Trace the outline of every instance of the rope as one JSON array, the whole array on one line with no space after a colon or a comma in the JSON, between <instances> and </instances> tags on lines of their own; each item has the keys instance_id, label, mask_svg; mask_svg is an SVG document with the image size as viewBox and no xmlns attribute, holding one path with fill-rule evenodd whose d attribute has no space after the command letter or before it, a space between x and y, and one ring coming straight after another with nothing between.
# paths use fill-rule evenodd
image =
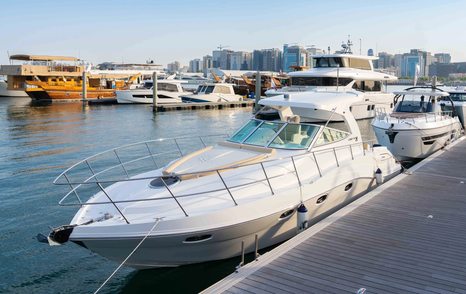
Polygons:
<instances>
[{"instance_id":1,"label":"rope","mask_svg":"<svg viewBox=\"0 0 466 294\"><path fill-rule=\"evenodd\" d=\"M97 294L108 282L117 272L124 264L136 251L142 244L153 230L155 229L159 222L160 222L161 218L156 218L156 221L153 226L146 234L144 237L131 252L122 262L113 272L102 284L94 293L95 294Z\"/></svg>"}]
</instances>

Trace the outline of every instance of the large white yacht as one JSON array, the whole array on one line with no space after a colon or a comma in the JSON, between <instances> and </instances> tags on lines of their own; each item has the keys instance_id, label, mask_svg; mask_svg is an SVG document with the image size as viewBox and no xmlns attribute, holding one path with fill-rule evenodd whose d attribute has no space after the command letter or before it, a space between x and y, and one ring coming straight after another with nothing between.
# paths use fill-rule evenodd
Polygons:
<instances>
[{"instance_id":1,"label":"large white yacht","mask_svg":"<svg viewBox=\"0 0 466 294\"><path fill-rule=\"evenodd\" d=\"M169 80L157 80L157 95L158 99L157 102L158 104L181 103L181 96L190 94L190 92L185 91L181 85L187 81L183 81L171 79ZM144 81L140 86L133 89L116 91L116 98L118 103L125 104L133 103L144 104L149 104L153 103L153 81Z\"/></svg>"},{"instance_id":2,"label":"large white yacht","mask_svg":"<svg viewBox=\"0 0 466 294\"><path fill-rule=\"evenodd\" d=\"M84 160L62 173L55 181L72 188L59 203L70 206L69 198L76 199L79 209L70 224L54 229L48 238L51 243L63 243L69 240L112 260L122 262L136 246L141 245L124 264L137 268L168 267L228 258L240 255L242 240L246 253L254 251L256 236L259 248L268 247L290 238L323 216L360 196L399 172L400 166L385 146L372 147L362 141L359 128L346 103L357 101L361 94L356 92L304 92L264 99L260 102L279 111L280 119L273 121L261 120L254 117L225 141L185 154L180 150L180 139L175 140L176 147L154 150L155 143L168 143L159 140L132 145L108 151ZM306 122L315 113L315 109L331 113L345 122L344 130ZM172 158L169 164L161 165L156 161L161 158ZM181 157L177 159L170 157L170 151L178 150ZM132 155L137 157L125 157L125 151ZM86 192L93 195L86 201ZM92 187L101 190L94 194ZM334 107L340 101L347 102ZM196 140L189 138L190 145Z\"/></svg>"},{"instance_id":3,"label":"large white yacht","mask_svg":"<svg viewBox=\"0 0 466 294\"><path fill-rule=\"evenodd\" d=\"M385 146L400 160L413 160L426 158L433 153L459 137L462 129L461 124L454 110L446 111L443 109L446 101L440 102L441 98L449 97L449 93L436 88L428 87L413 87L401 92L396 92L395 100L396 104L392 113L377 110L377 114L372 123L375 134L379 143ZM454 103L449 100L450 106Z\"/></svg>"},{"instance_id":4,"label":"large white yacht","mask_svg":"<svg viewBox=\"0 0 466 294\"><path fill-rule=\"evenodd\" d=\"M384 73L374 71L373 62L378 57L357 55L353 55L351 51L351 42L342 47L346 50L339 54L328 54L312 56L314 64L310 70L290 72L289 86L278 89L270 89L265 92L268 97L280 94L297 92L310 91L315 89L334 90L344 90L353 89L364 93L360 101L355 101L350 108L356 119L365 119L374 117L375 113L375 108L389 110L393 109L393 94L386 92L386 86L385 82L397 80L397 77Z\"/></svg>"},{"instance_id":5,"label":"large white yacht","mask_svg":"<svg viewBox=\"0 0 466 294\"><path fill-rule=\"evenodd\" d=\"M236 94L233 87L233 84L227 83L205 83L199 86L194 94L186 95L181 96L182 101L190 103L193 102L224 102L239 101L243 100L243 96Z\"/></svg>"}]
</instances>

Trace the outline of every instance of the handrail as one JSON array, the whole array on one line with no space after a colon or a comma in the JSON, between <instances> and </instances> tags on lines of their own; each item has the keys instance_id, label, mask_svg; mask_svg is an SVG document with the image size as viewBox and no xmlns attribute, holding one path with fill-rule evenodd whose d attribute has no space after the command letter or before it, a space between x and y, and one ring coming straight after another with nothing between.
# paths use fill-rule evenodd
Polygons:
<instances>
[{"instance_id":1,"label":"handrail","mask_svg":"<svg viewBox=\"0 0 466 294\"><path fill-rule=\"evenodd\" d=\"M376 114L374 118L374 119L378 121L382 121L384 120L388 122L389 122L390 119L395 120L399 123L405 121L411 121L415 122L415 118L424 118L426 122L429 122L429 118L434 119L431 121L436 122L438 116L440 120L444 120L448 118L452 118L453 111L428 112L424 113L414 113L419 115L418 117L409 117L403 118L397 117L390 115L393 113L388 113L382 108L380 109L376 109Z\"/></svg>"},{"instance_id":2,"label":"handrail","mask_svg":"<svg viewBox=\"0 0 466 294\"><path fill-rule=\"evenodd\" d=\"M213 173L217 173L220 179L223 184L223 188L213 189L187 194L179 195L175 195L165 180L172 175L164 175L145 177L130 177L128 172L125 168L125 178L113 180L98 180L97 177L103 173L126 164L150 157L154 156L148 147L150 154L125 162L119 160L119 164L106 168L102 171L95 173L91 166L89 166L89 159L94 159L98 156L114 150L119 150L127 147L150 143L163 141L159 139L131 144L105 151L89 157L75 164L57 177L53 183L57 185L67 185L72 189L59 201L59 205L64 206L77 206L111 204L116 208L126 222L129 223L129 221L122 211L118 208L117 203L125 203L174 199L179 207L183 212L185 216L190 216L178 200L179 198L200 195L215 192L226 191L236 206L238 204L231 191L232 189L255 184L266 181L272 195L274 195L274 191L270 180L295 172L300 187L302 184L294 159L311 155L317 167L318 176L322 177L323 172L321 167L317 160L316 154L320 154L328 152L332 152L334 156L336 166L340 166L341 162L336 150L341 150L349 148L350 155L346 160L354 160L353 146L360 145L363 150L362 156L366 156L364 144L372 141L359 142L342 146L327 148L315 151L306 151L296 155L288 156L267 160L257 163L240 164L223 168L176 174L175 176L179 177ZM163 186L171 196L146 199L113 200L102 185L120 182L148 180L154 180L159 179L163 182ZM260 167L264 174L265 178L235 185L228 185L220 173L223 171L246 167L255 165ZM77 190L84 185L89 185L96 183L110 201L85 203L78 197ZM290 159L294 167L292 171L273 176L269 176L264 165L273 162L278 162L285 159ZM72 171L76 167L85 162L89 169L93 173L91 177L87 177L84 181L74 182L68 179L67 172ZM79 203L64 204L65 200L72 194L76 194ZM66 178L67 182L58 182L62 176Z\"/></svg>"}]
</instances>

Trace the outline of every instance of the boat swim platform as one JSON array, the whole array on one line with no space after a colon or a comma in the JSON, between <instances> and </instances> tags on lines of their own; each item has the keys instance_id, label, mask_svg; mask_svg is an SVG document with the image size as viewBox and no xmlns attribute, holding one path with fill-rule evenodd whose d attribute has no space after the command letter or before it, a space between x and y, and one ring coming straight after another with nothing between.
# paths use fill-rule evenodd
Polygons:
<instances>
[{"instance_id":1,"label":"boat swim platform","mask_svg":"<svg viewBox=\"0 0 466 294\"><path fill-rule=\"evenodd\" d=\"M215 109L236 108L253 107L256 101L252 100L245 100L243 101L219 102L201 102L183 103L163 104L153 107L154 111L159 112L171 111L182 110L187 110L210 109Z\"/></svg>"},{"instance_id":2,"label":"boat swim platform","mask_svg":"<svg viewBox=\"0 0 466 294\"><path fill-rule=\"evenodd\" d=\"M464 137L444 149L439 151L415 166L322 220L311 227L208 288L202 293L466 293L466 141Z\"/></svg>"}]
</instances>

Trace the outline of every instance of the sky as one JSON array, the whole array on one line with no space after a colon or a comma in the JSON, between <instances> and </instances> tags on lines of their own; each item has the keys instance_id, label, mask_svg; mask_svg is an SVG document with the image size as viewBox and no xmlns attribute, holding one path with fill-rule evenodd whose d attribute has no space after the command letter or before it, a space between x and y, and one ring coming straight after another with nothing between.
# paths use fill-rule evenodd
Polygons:
<instances>
[{"instance_id":1,"label":"sky","mask_svg":"<svg viewBox=\"0 0 466 294\"><path fill-rule=\"evenodd\" d=\"M285 43L293 43L325 49L330 46L332 51L339 49L342 42L350 36L354 44L353 52L359 53L360 42L363 55L371 48L376 52L403 53L412 48L418 48L434 53L447 52L451 54L453 62L466 61L466 38L464 31L466 24L466 0L446 0L440 1L422 0L322 1L309 0L277 1L212 0L168 1L96 0L62 1L48 0L22 0L16 1L0 0L0 64L8 64L8 54L41 54L75 56L95 64L106 61L140 63L150 59L164 66L176 60L185 65L191 60L212 53L220 44L232 50L252 51L253 49L282 48Z\"/></svg>"}]
</instances>

